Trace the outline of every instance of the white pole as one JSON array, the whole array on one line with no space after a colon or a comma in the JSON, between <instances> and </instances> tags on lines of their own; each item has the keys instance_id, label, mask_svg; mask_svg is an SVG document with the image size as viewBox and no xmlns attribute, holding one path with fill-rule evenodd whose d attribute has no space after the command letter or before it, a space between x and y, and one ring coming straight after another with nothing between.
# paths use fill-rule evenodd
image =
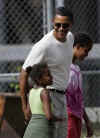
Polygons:
<instances>
[{"instance_id":1,"label":"white pole","mask_svg":"<svg viewBox=\"0 0 100 138\"><path fill-rule=\"evenodd\" d=\"M48 32L52 29L52 23L53 15L53 11L54 5L53 4L54 0L47 0L47 20Z\"/></svg>"},{"instance_id":2,"label":"white pole","mask_svg":"<svg viewBox=\"0 0 100 138\"><path fill-rule=\"evenodd\" d=\"M43 2L43 34L44 36L47 32L47 6L46 8L47 4L47 1L45 0L41 1Z\"/></svg>"},{"instance_id":3,"label":"white pole","mask_svg":"<svg viewBox=\"0 0 100 138\"><path fill-rule=\"evenodd\" d=\"M55 0L55 5L56 7L63 6L64 6L64 0Z\"/></svg>"},{"instance_id":4,"label":"white pole","mask_svg":"<svg viewBox=\"0 0 100 138\"><path fill-rule=\"evenodd\" d=\"M6 41L4 38L6 32L4 32L5 28L5 23L4 25L5 20L4 11L5 13L4 8L4 1L2 0L0 0L0 43L5 43Z\"/></svg>"}]
</instances>

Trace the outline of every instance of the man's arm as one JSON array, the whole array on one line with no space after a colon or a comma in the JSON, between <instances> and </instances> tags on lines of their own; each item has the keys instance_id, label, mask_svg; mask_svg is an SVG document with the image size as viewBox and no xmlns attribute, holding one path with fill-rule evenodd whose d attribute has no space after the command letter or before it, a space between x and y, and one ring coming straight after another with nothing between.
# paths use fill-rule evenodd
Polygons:
<instances>
[{"instance_id":1,"label":"man's arm","mask_svg":"<svg viewBox=\"0 0 100 138\"><path fill-rule=\"evenodd\" d=\"M84 112L83 116L87 130L87 137L91 137L93 135L93 131L90 120L89 119L85 110L84 108Z\"/></svg>"},{"instance_id":2,"label":"man's arm","mask_svg":"<svg viewBox=\"0 0 100 138\"><path fill-rule=\"evenodd\" d=\"M22 69L21 73L20 74L20 89L21 99L22 105L22 109L24 113L25 119L28 120L30 116L30 114L27 108L28 102L27 104L27 100L28 86L28 80L29 72L26 71Z\"/></svg>"}]
</instances>

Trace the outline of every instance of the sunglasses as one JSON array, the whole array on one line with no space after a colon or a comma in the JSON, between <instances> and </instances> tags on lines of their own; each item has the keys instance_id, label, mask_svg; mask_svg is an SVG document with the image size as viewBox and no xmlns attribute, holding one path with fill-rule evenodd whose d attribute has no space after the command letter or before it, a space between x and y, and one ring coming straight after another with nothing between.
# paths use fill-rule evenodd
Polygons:
<instances>
[{"instance_id":1,"label":"sunglasses","mask_svg":"<svg viewBox=\"0 0 100 138\"><path fill-rule=\"evenodd\" d=\"M61 26L64 30L65 29L69 28L70 24L66 23L55 23L55 27L60 28Z\"/></svg>"}]
</instances>

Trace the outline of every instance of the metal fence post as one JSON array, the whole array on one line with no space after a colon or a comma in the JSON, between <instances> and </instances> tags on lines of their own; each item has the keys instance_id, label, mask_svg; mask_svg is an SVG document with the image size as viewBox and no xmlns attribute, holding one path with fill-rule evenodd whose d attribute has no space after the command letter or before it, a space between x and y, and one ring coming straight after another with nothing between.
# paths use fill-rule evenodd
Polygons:
<instances>
[{"instance_id":1,"label":"metal fence post","mask_svg":"<svg viewBox=\"0 0 100 138\"><path fill-rule=\"evenodd\" d=\"M48 33L52 28L52 24L53 16L53 12L54 4L53 6L54 1L52 0L47 0L47 25Z\"/></svg>"},{"instance_id":2,"label":"metal fence post","mask_svg":"<svg viewBox=\"0 0 100 138\"><path fill-rule=\"evenodd\" d=\"M2 0L0 0L0 43L5 43L5 38L4 40L5 33L4 28L5 30L4 19L5 21L4 10L4 1Z\"/></svg>"},{"instance_id":3,"label":"metal fence post","mask_svg":"<svg viewBox=\"0 0 100 138\"><path fill-rule=\"evenodd\" d=\"M56 7L63 6L64 6L64 0L55 0L55 3Z\"/></svg>"},{"instance_id":4,"label":"metal fence post","mask_svg":"<svg viewBox=\"0 0 100 138\"><path fill-rule=\"evenodd\" d=\"M47 10L46 6L47 4L47 0L43 0L42 3L43 1L43 34L44 36L47 32Z\"/></svg>"},{"instance_id":5,"label":"metal fence post","mask_svg":"<svg viewBox=\"0 0 100 138\"><path fill-rule=\"evenodd\" d=\"M97 0L97 23L99 29L100 27L100 0ZM100 34L100 29L97 30L98 35L97 39L98 37L98 42L100 42L100 36L99 38Z\"/></svg>"}]
</instances>

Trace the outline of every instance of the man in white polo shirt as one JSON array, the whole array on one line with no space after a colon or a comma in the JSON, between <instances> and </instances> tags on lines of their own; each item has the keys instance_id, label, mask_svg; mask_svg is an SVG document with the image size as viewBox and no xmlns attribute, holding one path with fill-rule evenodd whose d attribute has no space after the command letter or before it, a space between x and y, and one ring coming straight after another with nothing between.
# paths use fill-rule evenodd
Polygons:
<instances>
[{"instance_id":1,"label":"man in white polo shirt","mask_svg":"<svg viewBox=\"0 0 100 138\"><path fill-rule=\"evenodd\" d=\"M55 16L53 21L54 27L54 29L43 37L43 38L34 45L27 58L22 68L22 70L20 76L20 88L22 104L22 108L25 116L25 119L28 120L29 118L29 112L27 106L27 100L26 96L28 92L27 88L28 84L29 70L30 72L31 67L32 67L36 64L41 62L45 62L47 63L53 77L53 85L47 88L50 89L50 97L53 104L53 109L54 109L53 113L57 116L59 117L66 118L67 114L66 113L66 109L65 92L66 86L69 76L70 64L71 66L72 60L72 54L73 44L74 40L73 35L70 31L71 26L72 28L73 20L73 15L71 11L64 7L58 7L56 10ZM65 121L60 122L55 122L54 134L54 138L66 138L67 126L66 128L67 124L68 123Z\"/></svg>"}]
</instances>

